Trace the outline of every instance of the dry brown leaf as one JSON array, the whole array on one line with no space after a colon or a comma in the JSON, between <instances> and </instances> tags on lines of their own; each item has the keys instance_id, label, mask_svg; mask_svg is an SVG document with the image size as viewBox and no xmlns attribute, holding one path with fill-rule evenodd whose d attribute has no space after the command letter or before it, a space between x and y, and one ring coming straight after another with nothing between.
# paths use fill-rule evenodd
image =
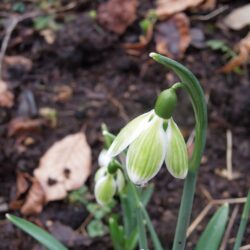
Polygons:
<instances>
[{"instance_id":1,"label":"dry brown leaf","mask_svg":"<svg viewBox=\"0 0 250 250\"><path fill-rule=\"evenodd\" d=\"M237 67L245 63L247 63L248 60L250 55L250 32L247 36L238 43L235 49L238 53L238 55L230 60L227 64L220 69L219 68L219 72L227 73L232 71Z\"/></svg>"},{"instance_id":2,"label":"dry brown leaf","mask_svg":"<svg viewBox=\"0 0 250 250\"><path fill-rule=\"evenodd\" d=\"M43 190L39 181L34 180L34 181L29 192L24 204L23 205L21 209L22 214L28 215L33 214L39 214L42 210L45 203L45 195L44 190Z\"/></svg>"},{"instance_id":3,"label":"dry brown leaf","mask_svg":"<svg viewBox=\"0 0 250 250\"><path fill-rule=\"evenodd\" d=\"M152 23L148 28L146 34L139 37L139 42L135 43L124 43L122 46L123 48L127 50L128 53L130 53L134 51L142 51L148 45L151 40L153 35L153 30L154 26Z\"/></svg>"},{"instance_id":4,"label":"dry brown leaf","mask_svg":"<svg viewBox=\"0 0 250 250\"><path fill-rule=\"evenodd\" d=\"M189 8L192 8L197 6L201 4L204 0L158 0L157 3L156 13L159 18L162 19L168 18L170 16L176 13L181 12Z\"/></svg>"},{"instance_id":5,"label":"dry brown leaf","mask_svg":"<svg viewBox=\"0 0 250 250\"><path fill-rule=\"evenodd\" d=\"M85 135L81 132L75 134L69 135L54 144L49 148L40 161L39 167L34 171L34 175L41 185L45 193L46 201L47 203L49 201L62 199L66 196L68 191L80 188L86 180L90 174L91 170L91 151L89 146L87 143Z\"/></svg>"},{"instance_id":6,"label":"dry brown leaf","mask_svg":"<svg viewBox=\"0 0 250 250\"><path fill-rule=\"evenodd\" d=\"M205 11L209 11L213 10L216 6L217 0L206 0L200 7L200 9Z\"/></svg>"},{"instance_id":7,"label":"dry brown leaf","mask_svg":"<svg viewBox=\"0 0 250 250\"><path fill-rule=\"evenodd\" d=\"M14 96L12 92L8 89L7 84L5 81L1 80L0 81L0 107L11 108L13 106L14 102Z\"/></svg>"},{"instance_id":8,"label":"dry brown leaf","mask_svg":"<svg viewBox=\"0 0 250 250\"><path fill-rule=\"evenodd\" d=\"M5 56L4 59L4 63L7 64L8 67L18 67L23 69L21 70L27 71L27 72L31 70L33 65L32 61L28 58L23 56Z\"/></svg>"},{"instance_id":9,"label":"dry brown leaf","mask_svg":"<svg viewBox=\"0 0 250 250\"><path fill-rule=\"evenodd\" d=\"M97 12L97 17L100 24L105 28L110 31L114 32L118 34L123 34L129 25L131 24L135 21L136 17L136 11L138 3L138 1L136 0L108 0L110 1L100 4L100 5Z\"/></svg>"},{"instance_id":10,"label":"dry brown leaf","mask_svg":"<svg viewBox=\"0 0 250 250\"><path fill-rule=\"evenodd\" d=\"M225 17L224 22L226 26L234 30L239 30L250 24L250 4L248 4L234 10L228 15Z\"/></svg>"},{"instance_id":11,"label":"dry brown leaf","mask_svg":"<svg viewBox=\"0 0 250 250\"><path fill-rule=\"evenodd\" d=\"M171 18L166 21L159 23L156 28L156 33L155 37L156 43L156 51L169 57L174 58L180 58L183 56L191 41L191 38L189 24L189 20L185 14L183 13L180 13L176 14Z\"/></svg>"},{"instance_id":12,"label":"dry brown leaf","mask_svg":"<svg viewBox=\"0 0 250 250\"><path fill-rule=\"evenodd\" d=\"M60 86L56 86L55 88L56 96L54 98L55 101L61 102L65 102L69 100L72 96L73 92L73 90L70 86L66 85L62 85Z\"/></svg>"},{"instance_id":13,"label":"dry brown leaf","mask_svg":"<svg viewBox=\"0 0 250 250\"><path fill-rule=\"evenodd\" d=\"M14 210L19 209L20 209L24 202L25 193L27 192L31 184L31 181L32 177L28 175L30 174L19 172L17 173L16 186L16 192L14 200L11 201L9 205L10 208Z\"/></svg>"},{"instance_id":14,"label":"dry brown leaf","mask_svg":"<svg viewBox=\"0 0 250 250\"><path fill-rule=\"evenodd\" d=\"M46 124L46 121L43 119L32 119L20 117L19 117L12 119L8 127L8 135L11 136L27 132L36 132L40 130L42 126Z\"/></svg>"}]
</instances>

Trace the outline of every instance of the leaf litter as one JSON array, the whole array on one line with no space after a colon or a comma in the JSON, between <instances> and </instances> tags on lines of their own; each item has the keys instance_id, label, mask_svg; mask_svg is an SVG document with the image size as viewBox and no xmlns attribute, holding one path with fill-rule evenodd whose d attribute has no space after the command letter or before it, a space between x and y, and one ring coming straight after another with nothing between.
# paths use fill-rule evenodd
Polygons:
<instances>
[{"instance_id":1,"label":"leaf litter","mask_svg":"<svg viewBox=\"0 0 250 250\"><path fill-rule=\"evenodd\" d=\"M42 211L43 207L47 202L62 199L66 197L68 191L78 189L83 185L89 176L91 171L91 150L86 140L85 134L81 132L69 135L56 142L48 149L40 160L38 168L34 170L34 177L31 178L32 182L31 188L29 190L24 203L21 208L21 212L26 215L33 214L38 214ZM20 192L26 192L27 184L21 177L17 183L19 183L16 200L20 199ZM19 187L21 182L24 187Z\"/></svg>"},{"instance_id":2,"label":"leaf litter","mask_svg":"<svg viewBox=\"0 0 250 250\"><path fill-rule=\"evenodd\" d=\"M138 0L110 0L107 2L105 2L101 4L100 5L97 12L97 18L100 24L106 29L110 31L120 35L124 33L129 26L130 25L136 20L137 16L136 17L136 12L138 4Z\"/></svg>"},{"instance_id":3,"label":"leaf litter","mask_svg":"<svg viewBox=\"0 0 250 250\"><path fill-rule=\"evenodd\" d=\"M156 44L156 48L157 52L172 58L182 58L186 50L189 46L191 41L190 29L189 24L189 20L187 16L183 13L178 13L169 19L160 23L156 26L156 32L155 36Z\"/></svg>"}]
</instances>

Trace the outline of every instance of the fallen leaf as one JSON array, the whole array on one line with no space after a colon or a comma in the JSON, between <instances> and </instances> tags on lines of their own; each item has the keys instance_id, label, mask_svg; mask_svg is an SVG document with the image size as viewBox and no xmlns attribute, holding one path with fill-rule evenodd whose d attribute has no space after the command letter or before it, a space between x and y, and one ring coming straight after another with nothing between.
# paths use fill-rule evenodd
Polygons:
<instances>
[{"instance_id":1,"label":"fallen leaf","mask_svg":"<svg viewBox=\"0 0 250 250\"><path fill-rule=\"evenodd\" d=\"M13 119L12 119L8 127L8 134L9 136L13 136L19 134L27 132L35 132L39 131L42 127L42 126L46 124L46 121L43 119L31 119L22 117L18 117Z\"/></svg>"},{"instance_id":2,"label":"fallen leaf","mask_svg":"<svg viewBox=\"0 0 250 250\"><path fill-rule=\"evenodd\" d=\"M128 54L136 54L137 51L141 51L146 48L147 44L148 45L152 38L153 34L153 29L154 25L153 24L149 26L145 35L141 35L139 38L139 42L135 43L125 43L121 46L125 49L126 49Z\"/></svg>"},{"instance_id":3,"label":"fallen leaf","mask_svg":"<svg viewBox=\"0 0 250 250\"><path fill-rule=\"evenodd\" d=\"M1 80L0 81L0 107L11 108L13 106L14 102L14 96L12 92L8 89L7 84L5 81Z\"/></svg>"},{"instance_id":4,"label":"fallen leaf","mask_svg":"<svg viewBox=\"0 0 250 250\"><path fill-rule=\"evenodd\" d=\"M4 59L4 63L9 67L21 68L21 70L28 72L31 70L33 65L32 61L28 58L23 56L5 56Z\"/></svg>"},{"instance_id":5,"label":"fallen leaf","mask_svg":"<svg viewBox=\"0 0 250 250\"><path fill-rule=\"evenodd\" d=\"M39 181L35 180L34 181L30 189L27 197L21 209L22 214L26 215L35 214L39 214L42 210L45 203L45 194L43 189Z\"/></svg>"},{"instance_id":6,"label":"fallen leaf","mask_svg":"<svg viewBox=\"0 0 250 250\"><path fill-rule=\"evenodd\" d=\"M69 135L57 142L50 148L48 150L41 159L40 162L39 167L34 171L34 175L41 185L45 193L46 202L54 200L58 200L62 199L66 196L68 191L80 188L84 183L90 174L91 168L91 151L89 146L87 143L85 135L81 132L75 134Z\"/></svg>"},{"instance_id":7,"label":"fallen leaf","mask_svg":"<svg viewBox=\"0 0 250 250\"><path fill-rule=\"evenodd\" d=\"M204 0L157 0L157 5L156 12L157 16L161 19L165 19L174 14L177 13L181 12L189 8L192 8L197 6L204 2L202 1Z\"/></svg>"},{"instance_id":8,"label":"fallen leaf","mask_svg":"<svg viewBox=\"0 0 250 250\"><path fill-rule=\"evenodd\" d=\"M217 0L206 0L200 7L199 5L199 9L203 10L204 11L209 11L213 10L216 6Z\"/></svg>"},{"instance_id":9,"label":"fallen leaf","mask_svg":"<svg viewBox=\"0 0 250 250\"><path fill-rule=\"evenodd\" d=\"M158 24L156 28L155 41L156 39L156 51L169 57L174 58L182 58L191 41L191 38L189 24L189 20L185 14L183 13L179 13L174 15L174 16L167 20Z\"/></svg>"},{"instance_id":10,"label":"fallen leaf","mask_svg":"<svg viewBox=\"0 0 250 250\"><path fill-rule=\"evenodd\" d=\"M123 34L129 25L130 25L135 21L136 17L136 11L138 3L138 1L136 0L108 0L110 1L100 4L100 5L97 12L97 17L98 21L102 26L108 30L118 34Z\"/></svg>"},{"instance_id":11,"label":"fallen leaf","mask_svg":"<svg viewBox=\"0 0 250 250\"><path fill-rule=\"evenodd\" d=\"M72 96L73 92L73 90L70 86L66 85L62 85L60 86L56 86L55 88L56 96L54 98L55 101L61 102L65 102L69 100Z\"/></svg>"},{"instance_id":12,"label":"fallen leaf","mask_svg":"<svg viewBox=\"0 0 250 250\"><path fill-rule=\"evenodd\" d=\"M250 4L248 4L233 10L230 14L225 17L224 20L223 20L226 26L234 30L239 30L250 24Z\"/></svg>"},{"instance_id":13,"label":"fallen leaf","mask_svg":"<svg viewBox=\"0 0 250 250\"><path fill-rule=\"evenodd\" d=\"M237 56L232 58L226 65L219 69L219 72L227 73L232 71L237 67L245 63L247 63L248 60L250 55L250 32L246 37L241 40L236 46L235 51L239 53L238 54Z\"/></svg>"},{"instance_id":14,"label":"fallen leaf","mask_svg":"<svg viewBox=\"0 0 250 250\"><path fill-rule=\"evenodd\" d=\"M24 202L25 198L25 194L27 194L29 188L30 188L32 181L32 177L27 173L21 172L17 172L16 185L16 193L14 198L10 203L9 207L14 210L19 209L21 208Z\"/></svg>"}]
</instances>

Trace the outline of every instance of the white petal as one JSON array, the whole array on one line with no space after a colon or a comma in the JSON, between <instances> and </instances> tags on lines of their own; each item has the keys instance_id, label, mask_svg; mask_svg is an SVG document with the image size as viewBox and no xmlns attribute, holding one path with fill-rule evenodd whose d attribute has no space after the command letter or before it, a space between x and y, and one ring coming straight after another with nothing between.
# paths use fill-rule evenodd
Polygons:
<instances>
[{"instance_id":1,"label":"white petal","mask_svg":"<svg viewBox=\"0 0 250 250\"><path fill-rule=\"evenodd\" d=\"M108 153L108 151L104 149L104 150L101 151L98 158L98 165L101 167L107 167L112 159Z\"/></svg>"},{"instance_id":2,"label":"white petal","mask_svg":"<svg viewBox=\"0 0 250 250\"><path fill-rule=\"evenodd\" d=\"M166 149L165 137L165 133L163 129L163 120L155 116L151 122L150 120L150 126L141 133L141 134L129 147L126 160L126 167L128 175L132 182L138 185L144 184L154 177L160 169L163 163L165 155Z\"/></svg>"},{"instance_id":3,"label":"white petal","mask_svg":"<svg viewBox=\"0 0 250 250\"><path fill-rule=\"evenodd\" d=\"M176 178L184 179L186 177L188 170L188 157L186 145L183 137L181 133L181 132L176 124L173 120L174 119L170 119L168 123L167 132L166 130L167 139L166 156L165 161L167 168L171 174L172 175Z\"/></svg>"},{"instance_id":4,"label":"white petal","mask_svg":"<svg viewBox=\"0 0 250 250\"><path fill-rule=\"evenodd\" d=\"M153 111L151 111L139 116L128 123L119 133L111 145L108 151L108 155L109 153L111 157L113 157L117 155L127 148L129 144L130 144L140 135L143 130L147 128L148 122Z\"/></svg>"},{"instance_id":5,"label":"white petal","mask_svg":"<svg viewBox=\"0 0 250 250\"><path fill-rule=\"evenodd\" d=\"M97 202L101 205L104 205L109 203L112 199L115 194L116 190L116 185L115 181L111 175L107 175L102 177L96 182L95 189L94 191Z\"/></svg>"}]
</instances>

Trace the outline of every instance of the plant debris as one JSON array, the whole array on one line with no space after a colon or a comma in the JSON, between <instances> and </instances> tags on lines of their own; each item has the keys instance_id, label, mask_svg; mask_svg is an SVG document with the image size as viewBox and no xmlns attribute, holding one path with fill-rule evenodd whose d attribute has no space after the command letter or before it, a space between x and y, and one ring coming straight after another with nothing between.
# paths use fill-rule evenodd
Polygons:
<instances>
[{"instance_id":1,"label":"plant debris","mask_svg":"<svg viewBox=\"0 0 250 250\"><path fill-rule=\"evenodd\" d=\"M157 0L157 5L156 12L157 16L161 19L165 19L172 15L176 13L181 12L189 8L192 8L197 6L204 2L202 1L204 0Z\"/></svg>"},{"instance_id":2,"label":"plant debris","mask_svg":"<svg viewBox=\"0 0 250 250\"><path fill-rule=\"evenodd\" d=\"M69 135L59 141L55 143L51 146L40 160L39 166L34 172L34 176L40 183L45 193L46 201L49 201L62 199L66 196L68 191L80 188L84 183L90 174L91 168L91 151L89 146L87 143L85 135L81 132L75 134Z\"/></svg>"},{"instance_id":3,"label":"plant debris","mask_svg":"<svg viewBox=\"0 0 250 250\"><path fill-rule=\"evenodd\" d=\"M220 69L219 68L219 72L227 73L232 71L237 67L247 62L249 58L250 52L250 33L238 43L235 48L235 51L238 52L237 56L233 57L227 64Z\"/></svg>"},{"instance_id":4,"label":"plant debris","mask_svg":"<svg viewBox=\"0 0 250 250\"><path fill-rule=\"evenodd\" d=\"M37 132L41 130L42 126L46 124L46 121L43 119L33 119L22 117L19 117L12 119L8 127L8 135L11 136L18 135L23 133L32 132Z\"/></svg>"},{"instance_id":5,"label":"plant debris","mask_svg":"<svg viewBox=\"0 0 250 250\"><path fill-rule=\"evenodd\" d=\"M174 15L174 16L167 20L158 24L156 28L155 41L156 39L156 50L160 53L172 58L182 58L191 41L190 29L189 26L189 20L187 17L184 13L179 13Z\"/></svg>"},{"instance_id":6,"label":"plant debris","mask_svg":"<svg viewBox=\"0 0 250 250\"><path fill-rule=\"evenodd\" d=\"M6 82L2 80L0 80L0 107L9 108L11 108L14 104L14 97L13 93L9 90Z\"/></svg>"},{"instance_id":7,"label":"plant debris","mask_svg":"<svg viewBox=\"0 0 250 250\"><path fill-rule=\"evenodd\" d=\"M239 30L247 26L248 25L250 25L250 4L247 4L245 5L233 10L230 14L225 17L224 20L223 20L226 26L234 30Z\"/></svg>"},{"instance_id":8,"label":"plant debris","mask_svg":"<svg viewBox=\"0 0 250 250\"><path fill-rule=\"evenodd\" d=\"M47 202L62 199L66 197L68 191L80 188L84 183L90 174L91 168L91 151L84 134L80 132L75 134L69 135L51 146L40 160L39 167L34 172L34 178L31 179L32 185L24 202L21 208L21 212L26 215L31 214L38 214L42 211L43 207ZM18 175L17 186L17 195L15 201L11 203L18 207L15 202L20 198L20 195L27 191L26 175Z\"/></svg>"},{"instance_id":9,"label":"plant debris","mask_svg":"<svg viewBox=\"0 0 250 250\"><path fill-rule=\"evenodd\" d=\"M97 14L97 18L100 24L106 29L115 33L119 34L119 35L124 33L128 26L132 24L135 21L136 17L136 11L138 3L137 0L110 0L107 2L103 3L99 6Z\"/></svg>"}]
</instances>

